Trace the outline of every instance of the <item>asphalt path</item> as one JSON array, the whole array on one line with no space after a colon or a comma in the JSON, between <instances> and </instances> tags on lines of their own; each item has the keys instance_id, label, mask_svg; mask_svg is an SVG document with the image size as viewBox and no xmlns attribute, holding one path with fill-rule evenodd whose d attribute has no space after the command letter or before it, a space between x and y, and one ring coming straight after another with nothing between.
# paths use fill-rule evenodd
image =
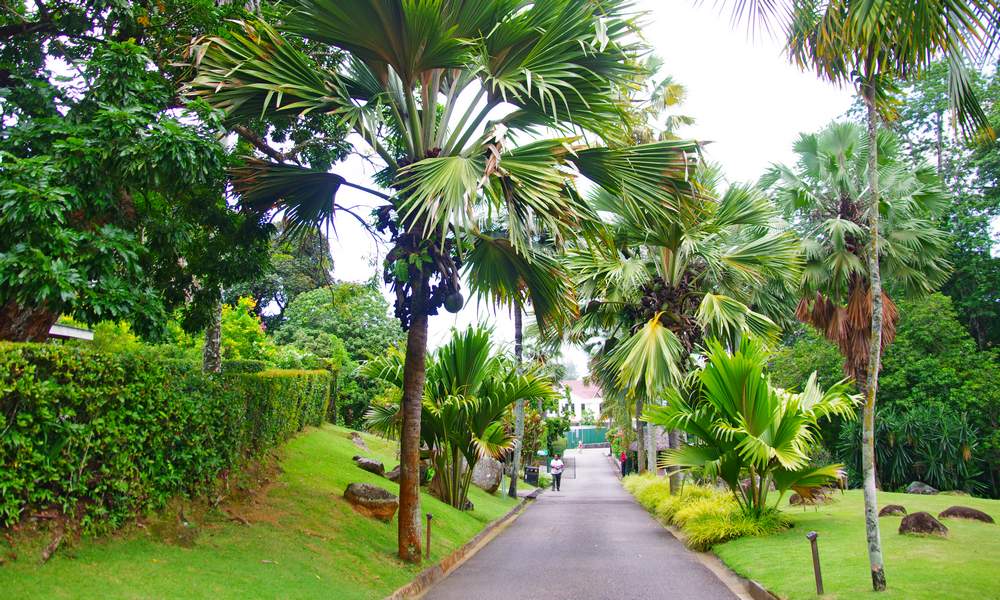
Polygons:
<instances>
[{"instance_id":1,"label":"asphalt path","mask_svg":"<svg viewBox=\"0 0 1000 600\"><path fill-rule=\"evenodd\" d=\"M567 454L577 459L576 479L563 479L560 492L548 490L506 529L444 580L432 588L424 598L428 600L610 600L635 599L734 600L736 596L688 550L662 527L622 489L604 449L589 449L580 454L573 450Z\"/></svg>"}]
</instances>

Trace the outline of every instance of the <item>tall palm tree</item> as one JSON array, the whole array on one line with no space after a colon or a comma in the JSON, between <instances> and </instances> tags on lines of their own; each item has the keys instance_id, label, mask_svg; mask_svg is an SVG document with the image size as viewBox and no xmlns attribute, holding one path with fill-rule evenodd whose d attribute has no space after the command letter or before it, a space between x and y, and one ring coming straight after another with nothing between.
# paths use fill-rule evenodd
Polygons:
<instances>
[{"instance_id":1,"label":"tall palm tree","mask_svg":"<svg viewBox=\"0 0 1000 600\"><path fill-rule=\"evenodd\" d=\"M567 256L583 309L572 333L578 340L599 336L602 341L593 372L607 395L632 406L637 419L644 413L644 405L659 400L691 370L690 355L705 337L717 337L732 346L745 331L764 337L775 337L779 327L764 313L779 309L782 293L770 293L798 279L798 243L794 235L784 228L771 201L751 186L733 185L720 197L714 193L720 178L717 169L705 168L697 176L702 193L679 206L677 212L656 211L601 193L594 195L595 208L609 217L610 238L599 244L582 244ZM655 446L638 431L639 448L646 450L646 464L655 463Z\"/></svg>"},{"instance_id":2,"label":"tall palm tree","mask_svg":"<svg viewBox=\"0 0 1000 600\"><path fill-rule=\"evenodd\" d=\"M867 110L869 176L867 213L869 247L866 253L870 278L871 326L862 421L864 486L867 543L874 590L883 591L886 586L877 511L874 438L874 417L883 338L884 307L879 262L879 203L877 137L881 119L891 119L896 88L943 57L950 63L949 89L952 111L957 125L968 136L995 137L986 116L978 101L965 68L965 59L985 56L995 47L1000 29L1000 4L993 0L790 0L778 3L773 0L731 0L735 16L747 15L753 20L776 23L788 39L786 49L790 59L804 69L812 69L823 79L855 87Z\"/></svg>"},{"instance_id":3,"label":"tall palm tree","mask_svg":"<svg viewBox=\"0 0 1000 600\"><path fill-rule=\"evenodd\" d=\"M396 313L407 331L402 409L399 554L405 561L420 561L419 450L428 320L439 308L460 309L459 269L478 234L477 222L483 212L505 215L506 241L515 254L526 257L535 231L555 232L558 241L577 234L593 216L574 188L578 174L613 193L627 194L638 202L658 202L691 189L685 177L695 145L679 141L632 145L627 133L630 115L622 100L642 69L638 57L643 53L626 0L290 0L281 4L283 17L276 23L244 22L238 31L195 41L190 53L196 72L189 93L224 111L232 123L265 115L307 118L310 113L338 114L357 136L357 154L381 162L378 190L335 173L305 168L269 151L266 159L248 161L233 183L244 208L270 214L281 210L290 229L332 222L335 215L354 214L335 198L341 187L362 189L385 203L377 211L376 228L390 236L393 246L386 259L384 277L396 291ZM299 50L302 43L327 48L322 65Z\"/></svg>"},{"instance_id":4,"label":"tall palm tree","mask_svg":"<svg viewBox=\"0 0 1000 600\"><path fill-rule=\"evenodd\" d=\"M802 239L806 263L800 288L796 317L813 326L837 345L845 359L844 372L863 388L869 362L869 343L871 325L870 272L866 258L869 230L865 227L868 192L869 147L866 129L852 123L834 123L818 134L803 134L794 146L799 158L796 166L774 165L761 180L761 186L768 189ZM947 235L938 229L938 217L949 198L933 168L926 165L913 168L903 154L899 139L887 130L879 130L877 140L880 227L879 266L884 281L882 347L886 347L894 339L898 314L889 292L894 290L909 295L929 294L944 282L949 272Z\"/></svg>"}]
</instances>

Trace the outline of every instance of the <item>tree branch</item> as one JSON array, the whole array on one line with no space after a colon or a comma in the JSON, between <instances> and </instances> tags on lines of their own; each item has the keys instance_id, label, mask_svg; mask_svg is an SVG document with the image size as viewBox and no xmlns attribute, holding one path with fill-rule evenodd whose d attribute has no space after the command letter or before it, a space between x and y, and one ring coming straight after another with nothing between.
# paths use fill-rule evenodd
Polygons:
<instances>
[{"instance_id":1,"label":"tree branch","mask_svg":"<svg viewBox=\"0 0 1000 600\"><path fill-rule=\"evenodd\" d=\"M271 158L279 162L285 162L286 156L271 146L263 139L250 129L243 125L235 125L232 130L260 151Z\"/></svg>"}]
</instances>

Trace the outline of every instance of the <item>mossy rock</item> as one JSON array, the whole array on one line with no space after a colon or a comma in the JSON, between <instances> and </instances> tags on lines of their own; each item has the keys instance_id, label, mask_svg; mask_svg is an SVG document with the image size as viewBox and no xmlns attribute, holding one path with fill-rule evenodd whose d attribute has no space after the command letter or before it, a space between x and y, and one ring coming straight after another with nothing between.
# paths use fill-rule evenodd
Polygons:
<instances>
[{"instance_id":1,"label":"mossy rock","mask_svg":"<svg viewBox=\"0 0 1000 600\"><path fill-rule=\"evenodd\" d=\"M938 518L954 518L974 520L992 524L994 520L991 516L984 512L974 508L962 506L952 506L939 513Z\"/></svg>"},{"instance_id":2,"label":"mossy rock","mask_svg":"<svg viewBox=\"0 0 1000 600\"><path fill-rule=\"evenodd\" d=\"M922 511L908 515L902 519L899 529L899 534L916 535L921 535L947 537L948 532L948 528L929 513Z\"/></svg>"}]
</instances>

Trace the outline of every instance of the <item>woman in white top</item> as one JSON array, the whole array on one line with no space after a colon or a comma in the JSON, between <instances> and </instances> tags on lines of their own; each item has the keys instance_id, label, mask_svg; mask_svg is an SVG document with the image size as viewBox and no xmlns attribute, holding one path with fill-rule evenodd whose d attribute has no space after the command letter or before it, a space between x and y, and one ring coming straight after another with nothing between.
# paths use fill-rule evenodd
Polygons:
<instances>
[{"instance_id":1,"label":"woman in white top","mask_svg":"<svg viewBox=\"0 0 1000 600\"><path fill-rule=\"evenodd\" d=\"M553 478L553 488L556 492L560 490L561 476L564 468L564 464L560 457L560 455L556 454L550 464L550 472Z\"/></svg>"}]
</instances>

